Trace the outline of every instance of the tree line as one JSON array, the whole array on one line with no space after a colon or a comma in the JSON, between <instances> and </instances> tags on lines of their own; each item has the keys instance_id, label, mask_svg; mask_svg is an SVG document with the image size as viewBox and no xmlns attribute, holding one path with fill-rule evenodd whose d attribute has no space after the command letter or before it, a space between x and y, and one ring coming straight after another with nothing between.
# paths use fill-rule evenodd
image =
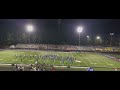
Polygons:
<instances>
[{"instance_id":1,"label":"tree line","mask_svg":"<svg viewBox=\"0 0 120 90\"><path fill-rule=\"evenodd\" d=\"M31 43L34 44L54 44L69 45L78 45L78 41L79 39L76 35L76 38L70 37L65 37L63 38L62 34L60 35L56 38L57 37L53 35L49 35L49 33L46 34L37 32L38 33L31 33L30 38ZM0 33L0 44L3 45L9 45L24 44L28 44L29 42L29 34L26 32L2 32L4 33ZM96 35L91 35L90 38L87 38L86 35L81 35L80 41L81 43L81 45L85 45L94 46L98 45L101 46L109 46L110 44L110 35L108 34L104 35L102 34L100 35L101 39L99 40L96 39ZM114 35L112 41L112 45L115 46L120 46L120 35L118 34L119 35Z\"/></svg>"}]
</instances>

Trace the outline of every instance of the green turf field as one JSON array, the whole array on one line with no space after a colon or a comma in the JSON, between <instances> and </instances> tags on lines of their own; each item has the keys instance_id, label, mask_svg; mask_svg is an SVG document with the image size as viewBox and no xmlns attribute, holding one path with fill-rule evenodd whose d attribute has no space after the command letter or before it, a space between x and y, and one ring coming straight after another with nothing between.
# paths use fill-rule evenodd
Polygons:
<instances>
[{"instance_id":1,"label":"green turf field","mask_svg":"<svg viewBox=\"0 0 120 90\"><path fill-rule=\"evenodd\" d=\"M113 54L107 54L109 55L117 58L120 59L120 54L115 54L111 53Z\"/></svg>"},{"instance_id":2,"label":"green turf field","mask_svg":"<svg viewBox=\"0 0 120 90\"><path fill-rule=\"evenodd\" d=\"M19 58L15 58L15 56L16 54L21 55L39 55L54 54L58 54L60 56L71 56L75 57L77 61L75 63L71 64L71 66L82 67L93 67L95 71L113 71L115 70L110 68L120 68L120 62L115 61L99 54L95 53L85 52L87 53L66 52L62 52L46 51L30 51L14 50L2 50L4 51L0 51L0 64L14 64L18 63L21 64L21 60ZM35 60L34 58L30 59L24 59L22 60L22 64L34 64ZM58 70L62 69L63 70L71 71L71 70L75 71L79 71L79 70L83 71L87 69L78 68L80 69L76 68L73 69L69 68L71 69L67 68L57 68ZM54 64L56 66L67 66L70 65L66 62L63 64L61 64L57 59ZM47 64L51 65L53 63L50 60L46 60ZM43 59L42 61L40 58L39 63L43 63Z\"/></svg>"}]
</instances>

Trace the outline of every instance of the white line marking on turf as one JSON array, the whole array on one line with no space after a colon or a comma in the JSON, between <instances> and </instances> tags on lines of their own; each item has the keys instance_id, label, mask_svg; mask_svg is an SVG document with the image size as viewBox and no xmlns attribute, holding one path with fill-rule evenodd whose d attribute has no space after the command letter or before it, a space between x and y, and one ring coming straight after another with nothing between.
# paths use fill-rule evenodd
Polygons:
<instances>
[{"instance_id":1,"label":"white line marking on turf","mask_svg":"<svg viewBox=\"0 0 120 90\"><path fill-rule=\"evenodd\" d=\"M0 64L1 65L12 65L10 64Z\"/></svg>"},{"instance_id":2,"label":"white line marking on turf","mask_svg":"<svg viewBox=\"0 0 120 90\"><path fill-rule=\"evenodd\" d=\"M71 66L71 68L90 68L88 67L79 67Z\"/></svg>"},{"instance_id":3,"label":"white line marking on turf","mask_svg":"<svg viewBox=\"0 0 120 90\"><path fill-rule=\"evenodd\" d=\"M71 66L71 68L91 68L89 67L81 67ZM53 66L56 67L68 67L66 66Z\"/></svg>"},{"instance_id":4,"label":"white line marking on turf","mask_svg":"<svg viewBox=\"0 0 120 90\"><path fill-rule=\"evenodd\" d=\"M107 64L110 65L114 65L112 64Z\"/></svg>"},{"instance_id":5,"label":"white line marking on turf","mask_svg":"<svg viewBox=\"0 0 120 90\"><path fill-rule=\"evenodd\" d=\"M66 66L53 66L56 67L68 67Z\"/></svg>"},{"instance_id":6,"label":"white line marking on turf","mask_svg":"<svg viewBox=\"0 0 120 90\"><path fill-rule=\"evenodd\" d=\"M80 62L82 61L75 60L75 62Z\"/></svg>"},{"instance_id":7,"label":"white line marking on turf","mask_svg":"<svg viewBox=\"0 0 120 90\"><path fill-rule=\"evenodd\" d=\"M98 64L96 63L90 63L93 64Z\"/></svg>"},{"instance_id":8,"label":"white line marking on turf","mask_svg":"<svg viewBox=\"0 0 120 90\"><path fill-rule=\"evenodd\" d=\"M81 59L84 63L87 67L88 66L87 62L83 59L83 55L81 53L82 58L79 57L79 59Z\"/></svg>"}]
</instances>

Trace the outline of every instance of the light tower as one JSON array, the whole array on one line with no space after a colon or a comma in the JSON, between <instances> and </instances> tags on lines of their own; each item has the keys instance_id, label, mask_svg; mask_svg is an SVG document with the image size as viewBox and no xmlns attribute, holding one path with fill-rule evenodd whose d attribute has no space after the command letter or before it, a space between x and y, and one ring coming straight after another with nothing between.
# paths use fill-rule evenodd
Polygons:
<instances>
[{"instance_id":1,"label":"light tower","mask_svg":"<svg viewBox=\"0 0 120 90\"><path fill-rule=\"evenodd\" d=\"M77 26L77 31L79 34L79 47L80 45L80 34L82 33L83 29L83 27L79 26L78 28Z\"/></svg>"},{"instance_id":2,"label":"light tower","mask_svg":"<svg viewBox=\"0 0 120 90\"><path fill-rule=\"evenodd\" d=\"M58 29L60 33L61 27L61 20L63 19L58 19Z\"/></svg>"},{"instance_id":3,"label":"light tower","mask_svg":"<svg viewBox=\"0 0 120 90\"><path fill-rule=\"evenodd\" d=\"M99 40L102 38L99 36L97 36L96 39ZM97 44L98 46L98 41Z\"/></svg>"},{"instance_id":4,"label":"light tower","mask_svg":"<svg viewBox=\"0 0 120 90\"><path fill-rule=\"evenodd\" d=\"M110 33L110 37L111 35L110 40L110 48L112 45L112 37L114 34L115 33Z\"/></svg>"},{"instance_id":5,"label":"light tower","mask_svg":"<svg viewBox=\"0 0 120 90\"><path fill-rule=\"evenodd\" d=\"M32 33L34 28L33 25L28 25L27 24L26 29L29 34L29 45L30 43L30 39L31 31Z\"/></svg>"}]
</instances>

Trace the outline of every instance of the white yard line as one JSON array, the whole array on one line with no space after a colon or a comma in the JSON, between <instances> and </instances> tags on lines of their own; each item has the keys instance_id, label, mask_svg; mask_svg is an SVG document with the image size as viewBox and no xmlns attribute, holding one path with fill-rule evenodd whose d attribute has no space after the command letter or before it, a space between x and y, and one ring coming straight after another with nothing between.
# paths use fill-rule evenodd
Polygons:
<instances>
[{"instance_id":1,"label":"white yard line","mask_svg":"<svg viewBox=\"0 0 120 90\"><path fill-rule=\"evenodd\" d=\"M91 60L90 61L88 57L84 57L90 64L93 63Z\"/></svg>"},{"instance_id":2,"label":"white yard line","mask_svg":"<svg viewBox=\"0 0 120 90\"><path fill-rule=\"evenodd\" d=\"M90 63L93 64L98 64L96 63Z\"/></svg>"},{"instance_id":3,"label":"white yard line","mask_svg":"<svg viewBox=\"0 0 120 90\"><path fill-rule=\"evenodd\" d=\"M94 64L94 65L99 64L99 63L102 64L98 60L94 60L95 58L93 58L95 55L90 56L91 60L94 60L95 62L98 62L96 64L92 62L91 64ZM92 57L93 56L93 57Z\"/></svg>"},{"instance_id":4,"label":"white yard line","mask_svg":"<svg viewBox=\"0 0 120 90\"><path fill-rule=\"evenodd\" d=\"M89 67L79 67L71 66L71 68L91 68Z\"/></svg>"},{"instance_id":5,"label":"white yard line","mask_svg":"<svg viewBox=\"0 0 120 90\"><path fill-rule=\"evenodd\" d=\"M8 53L6 52L2 58L3 61L4 59L4 62L9 61L4 58L8 58L11 57L11 56L12 55L12 58L13 56L13 59L15 54L11 54L11 55L9 55L9 51ZM19 54L23 53L24 52L20 52ZM14 60L15 61L18 59ZM17 54L18 54L18 53L17 52ZM4 57L5 56L7 57Z\"/></svg>"},{"instance_id":6,"label":"white yard line","mask_svg":"<svg viewBox=\"0 0 120 90\"><path fill-rule=\"evenodd\" d=\"M109 65L113 66L113 64L106 64Z\"/></svg>"},{"instance_id":7,"label":"white yard line","mask_svg":"<svg viewBox=\"0 0 120 90\"><path fill-rule=\"evenodd\" d=\"M1 64L0 62L1 67L2 65L6 65L11 66L13 64Z\"/></svg>"},{"instance_id":8,"label":"white yard line","mask_svg":"<svg viewBox=\"0 0 120 90\"><path fill-rule=\"evenodd\" d=\"M85 60L84 62L85 58L84 60L80 59L86 64L84 65L89 66L86 62ZM82 54L80 55L83 57L84 57Z\"/></svg>"},{"instance_id":9,"label":"white yard line","mask_svg":"<svg viewBox=\"0 0 120 90\"><path fill-rule=\"evenodd\" d=\"M67 66L53 66L56 67L66 67L67 69Z\"/></svg>"},{"instance_id":10,"label":"white yard line","mask_svg":"<svg viewBox=\"0 0 120 90\"><path fill-rule=\"evenodd\" d=\"M110 63L112 63L113 59L111 58L109 58L103 54L104 55L100 54L98 54L108 59L110 59L109 62ZM106 63L107 66L109 64L105 61L102 61ZM113 65L115 65L114 63Z\"/></svg>"},{"instance_id":11,"label":"white yard line","mask_svg":"<svg viewBox=\"0 0 120 90\"><path fill-rule=\"evenodd\" d=\"M113 65L117 67L119 67L118 63L116 63L117 61L113 60L113 59L106 56L105 55L104 53L103 56L110 59L109 62L112 63L114 61L115 61ZM110 55L109 54L109 56L110 56ZM112 55L112 57L113 57L113 56ZM114 58L115 58L115 57L114 56Z\"/></svg>"},{"instance_id":12,"label":"white yard line","mask_svg":"<svg viewBox=\"0 0 120 90\"><path fill-rule=\"evenodd\" d=\"M103 62L101 61L102 60L97 57L96 59L98 59L94 61L98 63L98 64L103 66L104 65ZM93 57L96 57L94 54ZM95 58L89 57L93 59ZM96 55L97 55L97 54L96 53ZM104 66L104 67L105 67L106 66Z\"/></svg>"},{"instance_id":13,"label":"white yard line","mask_svg":"<svg viewBox=\"0 0 120 90\"><path fill-rule=\"evenodd\" d=\"M75 60L75 62L80 62L82 61Z\"/></svg>"},{"instance_id":14,"label":"white yard line","mask_svg":"<svg viewBox=\"0 0 120 90\"><path fill-rule=\"evenodd\" d=\"M107 62L103 60L103 62L107 65L114 66L114 64L110 64L112 62L110 61L109 60L109 65ZM100 56L102 56L106 58L108 58L102 55Z\"/></svg>"},{"instance_id":15,"label":"white yard line","mask_svg":"<svg viewBox=\"0 0 120 90\"><path fill-rule=\"evenodd\" d=\"M70 66L70 68L91 68L89 67L82 67ZM67 69L67 66L53 66L56 67L66 67Z\"/></svg>"}]
</instances>

